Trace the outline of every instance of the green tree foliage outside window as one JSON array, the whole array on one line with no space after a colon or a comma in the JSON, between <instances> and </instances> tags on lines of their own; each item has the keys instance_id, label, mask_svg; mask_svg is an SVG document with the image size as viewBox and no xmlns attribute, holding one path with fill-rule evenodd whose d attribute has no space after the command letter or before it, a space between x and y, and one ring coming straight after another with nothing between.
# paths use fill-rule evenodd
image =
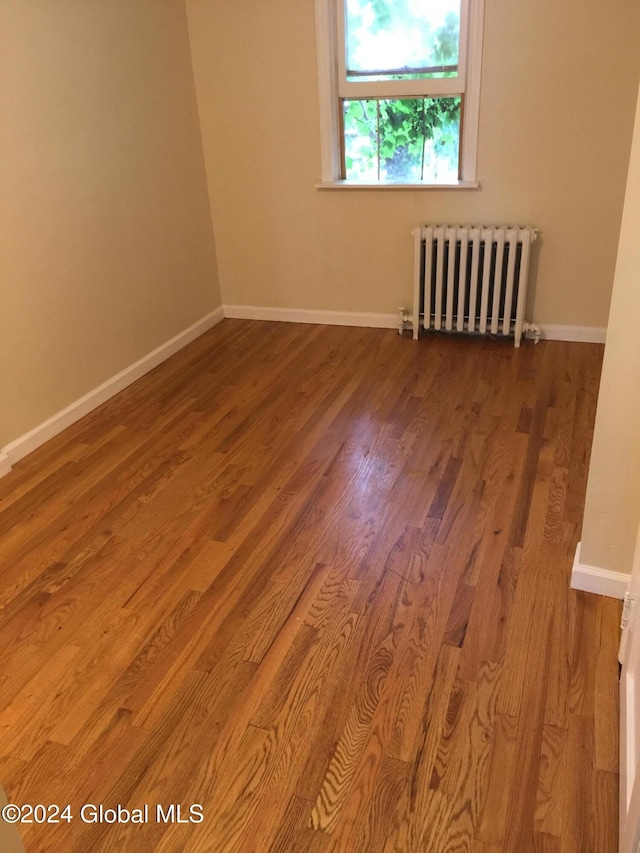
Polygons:
<instances>
[{"instance_id":1,"label":"green tree foliage outside window","mask_svg":"<svg viewBox=\"0 0 640 853\"><path fill-rule=\"evenodd\" d=\"M417 182L427 180L457 180L459 155L460 102L459 98L426 98L344 101L345 178L355 180L379 180Z\"/></svg>"},{"instance_id":2,"label":"green tree foliage outside window","mask_svg":"<svg viewBox=\"0 0 640 853\"><path fill-rule=\"evenodd\" d=\"M349 180L415 182L426 181L454 181L458 179L459 161L461 97L426 97L346 99L342 101L344 135L344 177ZM450 0L347 0L346 40L347 79L353 81L385 81L457 76L460 23L459 3Z\"/></svg>"}]
</instances>

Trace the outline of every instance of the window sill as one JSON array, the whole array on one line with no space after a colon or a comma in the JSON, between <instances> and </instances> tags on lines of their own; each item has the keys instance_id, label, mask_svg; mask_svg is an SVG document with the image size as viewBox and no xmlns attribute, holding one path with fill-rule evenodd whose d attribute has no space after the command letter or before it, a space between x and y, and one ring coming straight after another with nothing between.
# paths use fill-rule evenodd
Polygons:
<instances>
[{"instance_id":1,"label":"window sill","mask_svg":"<svg viewBox=\"0 0 640 853\"><path fill-rule=\"evenodd\" d=\"M416 183L386 182L372 183L353 181L340 180L338 181L323 181L315 184L315 189L328 190L413 190L454 190L477 189L481 187L478 181L461 181L454 183Z\"/></svg>"}]
</instances>

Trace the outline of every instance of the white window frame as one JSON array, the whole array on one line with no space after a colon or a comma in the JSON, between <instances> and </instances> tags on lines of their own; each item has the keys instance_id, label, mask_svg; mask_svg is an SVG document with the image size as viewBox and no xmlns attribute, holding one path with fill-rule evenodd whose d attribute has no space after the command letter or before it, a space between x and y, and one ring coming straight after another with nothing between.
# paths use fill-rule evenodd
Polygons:
<instances>
[{"instance_id":1,"label":"white window frame","mask_svg":"<svg viewBox=\"0 0 640 853\"><path fill-rule=\"evenodd\" d=\"M477 179L477 160L484 9L484 0L461 0L461 17L459 71L457 77L385 82L347 82L344 64L344 0L315 0L321 133L322 169L322 181L315 185L319 188L355 188L359 189L474 188L479 186ZM403 96L460 96L463 100L460 139L460 179L454 183L405 183L384 181L367 183L342 179L340 98L395 97Z\"/></svg>"}]
</instances>

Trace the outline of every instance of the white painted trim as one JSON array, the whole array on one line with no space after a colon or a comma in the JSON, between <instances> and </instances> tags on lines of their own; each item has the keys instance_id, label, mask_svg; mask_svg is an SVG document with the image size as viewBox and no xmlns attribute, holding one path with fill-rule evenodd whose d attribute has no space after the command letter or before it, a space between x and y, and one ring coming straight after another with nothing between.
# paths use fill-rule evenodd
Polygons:
<instances>
[{"instance_id":1,"label":"white painted trim","mask_svg":"<svg viewBox=\"0 0 640 853\"><path fill-rule=\"evenodd\" d=\"M463 180L470 182L476 181L477 175L477 158L480 116L482 53L484 22L484 0L476 0L470 4L468 27L468 47L466 59L467 66L466 79L466 90L462 123L461 146L462 150L461 163L461 176Z\"/></svg>"},{"instance_id":2,"label":"white painted trim","mask_svg":"<svg viewBox=\"0 0 640 853\"><path fill-rule=\"evenodd\" d=\"M180 333L59 412L44 422L9 444L0 450L0 476L9 473L12 465L114 396L157 366L225 318L224 307L219 307Z\"/></svg>"},{"instance_id":3,"label":"white painted trim","mask_svg":"<svg viewBox=\"0 0 640 853\"><path fill-rule=\"evenodd\" d=\"M337 180L339 181L325 181L316 183L314 188L324 190L421 190L462 190L477 189L481 187L478 181L459 181L455 183L415 183L387 182L371 183L355 181Z\"/></svg>"},{"instance_id":4,"label":"white painted trim","mask_svg":"<svg viewBox=\"0 0 640 853\"><path fill-rule=\"evenodd\" d=\"M321 151L322 163L322 177L324 181L335 180L340 174L340 155L338 143L340 128L339 112L335 96L337 89L336 26L336 10L334 0L316 0L315 4L320 118Z\"/></svg>"},{"instance_id":5,"label":"white painted trim","mask_svg":"<svg viewBox=\"0 0 640 853\"><path fill-rule=\"evenodd\" d=\"M231 305L224 305L225 317L239 319L246 319L344 326L379 328L398 328L399 313L393 314L370 313L364 312L345 312L326 310L319 310L276 308L257 306Z\"/></svg>"},{"instance_id":6,"label":"white painted trim","mask_svg":"<svg viewBox=\"0 0 640 853\"><path fill-rule=\"evenodd\" d=\"M583 564L580 557L581 547L581 542L579 542L576 549L572 571L570 588L606 596L622 600L629 585L630 578L629 574Z\"/></svg>"},{"instance_id":7,"label":"white painted trim","mask_svg":"<svg viewBox=\"0 0 640 853\"><path fill-rule=\"evenodd\" d=\"M12 470L12 466L8 456L5 452L0 451L0 478L6 475Z\"/></svg>"},{"instance_id":8,"label":"white painted trim","mask_svg":"<svg viewBox=\"0 0 640 853\"><path fill-rule=\"evenodd\" d=\"M579 326L567 325L536 324L541 331L541 339L546 340L556 340L576 342L600 343L604 344L606 340L607 327L601 327ZM533 337L532 333L526 337Z\"/></svg>"},{"instance_id":9,"label":"white painted trim","mask_svg":"<svg viewBox=\"0 0 640 853\"><path fill-rule=\"evenodd\" d=\"M224 305L225 317L240 319L246 319L360 327L383 328L398 328L398 314L385 314L379 313L297 309L244 305ZM541 325L542 338L549 340L577 341L599 343L604 343L606 335L606 328L553 325ZM531 332L527 337L534 337Z\"/></svg>"}]
</instances>

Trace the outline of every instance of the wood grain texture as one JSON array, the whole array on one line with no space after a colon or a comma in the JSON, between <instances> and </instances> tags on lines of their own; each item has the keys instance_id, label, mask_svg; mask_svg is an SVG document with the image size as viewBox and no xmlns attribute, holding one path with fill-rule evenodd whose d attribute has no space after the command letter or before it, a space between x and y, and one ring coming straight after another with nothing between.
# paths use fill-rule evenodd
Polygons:
<instances>
[{"instance_id":1,"label":"wood grain texture","mask_svg":"<svg viewBox=\"0 0 640 853\"><path fill-rule=\"evenodd\" d=\"M567 588L580 527L602 352L601 346L547 342L514 349L508 342L442 336L412 341L388 331L227 320L23 461L0 484L0 778L12 801L115 807L202 803L203 823L94 824L28 825L22 834L29 853L124 851L147 853L614 853L617 841L617 664L619 604Z\"/></svg>"}]
</instances>

